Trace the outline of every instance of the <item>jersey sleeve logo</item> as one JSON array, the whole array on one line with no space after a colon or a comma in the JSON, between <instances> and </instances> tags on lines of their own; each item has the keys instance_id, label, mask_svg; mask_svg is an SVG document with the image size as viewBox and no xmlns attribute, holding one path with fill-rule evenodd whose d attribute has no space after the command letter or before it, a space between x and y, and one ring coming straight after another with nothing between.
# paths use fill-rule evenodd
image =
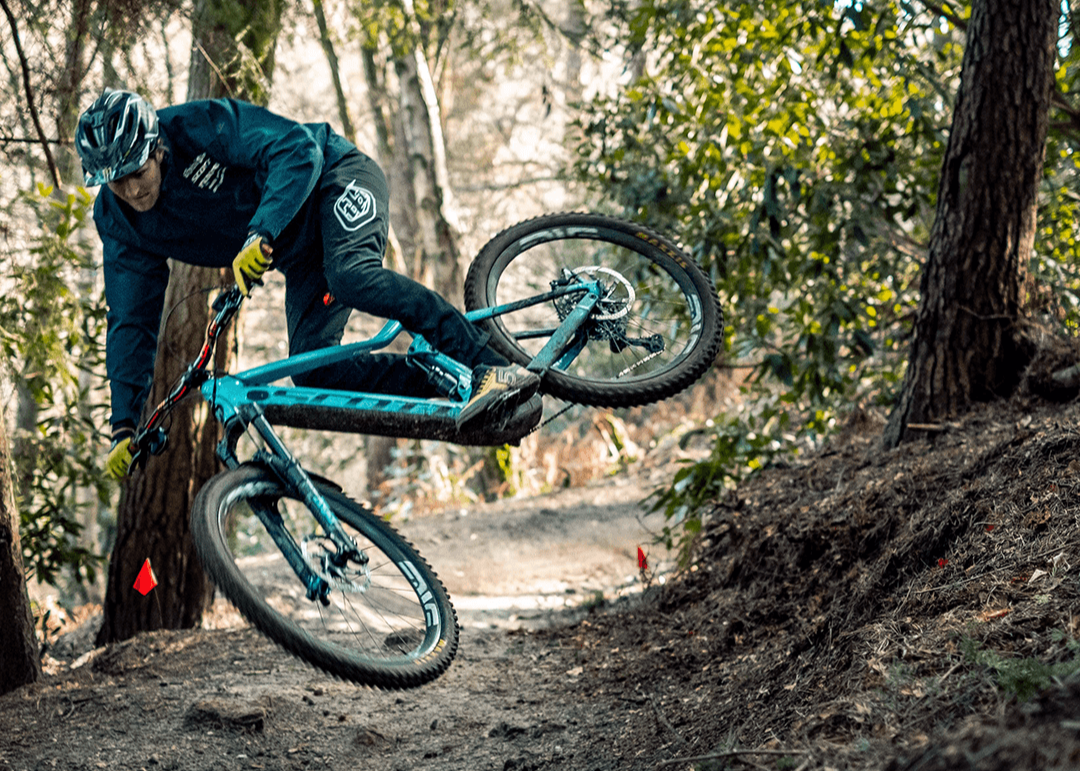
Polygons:
<instances>
[{"instance_id":1,"label":"jersey sleeve logo","mask_svg":"<svg viewBox=\"0 0 1080 771\"><path fill-rule=\"evenodd\" d=\"M377 215L375 195L368 190L357 185L355 180L349 183L334 205L334 212L341 226L347 231L355 231L373 221Z\"/></svg>"},{"instance_id":2,"label":"jersey sleeve logo","mask_svg":"<svg viewBox=\"0 0 1080 771\"><path fill-rule=\"evenodd\" d=\"M201 189L205 189L212 193L216 193L224 181L226 167L210 158L205 153L201 153L183 172L183 177Z\"/></svg>"}]
</instances>

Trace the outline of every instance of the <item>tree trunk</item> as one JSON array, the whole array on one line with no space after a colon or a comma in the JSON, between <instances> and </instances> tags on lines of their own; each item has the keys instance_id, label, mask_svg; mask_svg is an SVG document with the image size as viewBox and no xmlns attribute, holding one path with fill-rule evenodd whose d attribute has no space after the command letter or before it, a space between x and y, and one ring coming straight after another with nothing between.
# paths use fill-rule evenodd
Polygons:
<instances>
[{"instance_id":1,"label":"tree trunk","mask_svg":"<svg viewBox=\"0 0 1080 771\"><path fill-rule=\"evenodd\" d=\"M197 490L218 470L215 452L218 431L203 403L193 402L174 413L166 452L150 459L144 471L131 473L125 482L117 518L117 535L109 567L103 624L97 644L128 638L144 630L190 628L197 626L213 598L213 588L204 573L191 540L188 513ZM161 401L200 348L209 318L204 295L188 296L224 280L224 272L174 264L165 298L166 312L180 302L160 336L153 386L148 403L154 405ZM150 560L159 585L145 597L134 590L134 583L146 559ZM215 367L227 368L232 346L223 341L217 347Z\"/></svg>"},{"instance_id":2,"label":"tree trunk","mask_svg":"<svg viewBox=\"0 0 1080 771\"><path fill-rule=\"evenodd\" d=\"M5 419L0 411L0 695L37 680L41 674L38 647L26 584L19 531L19 518L15 504Z\"/></svg>"},{"instance_id":3,"label":"tree trunk","mask_svg":"<svg viewBox=\"0 0 1080 771\"><path fill-rule=\"evenodd\" d=\"M283 0L197 0L193 12L193 39L189 71L188 100L229 96L263 105L268 104L277 40L282 24Z\"/></svg>"},{"instance_id":4,"label":"tree trunk","mask_svg":"<svg viewBox=\"0 0 1080 771\"><path fill-rule=\"evenodd\" d=\"M976 0L972 11L952 127L940 178L937 209L921 283L921 298L904 385L883 437L887 448L909 437L911 424L930 422L965 411L972 403L1010 396L1019 383L1019 376L1031 355L1017 327L1022 314L1021 281L1034 241L1037 191L1042 169L1052 86L1059 6L1050 0Z\"/></svg>"},{"instance_id":5,"label":"tree trunk","mask_svg":"<svg viewBox=\"0 0 1080 771\"><path fill-rule=\"evenodd\" d=\"M386 100L386 89L384 83L379 76L380 69L376 61L374 47L370 44L366 44L361 47L361 53L366 85L366 90L375 131L378 156L383 164L388 164L393 156L393 149L390 139L391 132L385 104Z\"/></svg>"},{"instance_id":6,"label":"tree trunk","mask_svg":"<svg viewBox=\"0 0 1080 771\"><path fill-rule=\"evenodd\" d=\"M361 48L368 104L375 133L376 149L375 155L387 177L390 189L390 206L391 222L386 265L392 269L417 279L418 273L409 266L417 264L420 250L417 245L419 228L416 220L411 179L406 158L396 150L405 145L398 114L391 106L386 81L376 55L375 41L367 41ZM395 134L399 135L396 142L390 139Z\"/></svg>"},{"instance_id":7,"label":"tree trunk","mask_svg":"<svg viewBox=\"0 0 1080 771\"><path fill-rule=\"evenodd\" d=\"M202 402L193 409L179 411L173 416L166 453L150 460L144 472L130 475L125 484L118 514L117 537L110 565L102 628L97 644L129 637L139 632L159 628L189 628L197 625L213 598L213 588L203 572L190 537L188 512L196 492L219 469L215 453L219 430ZM188 89L188 100L228 95L266 104L282 4L246 0L232 3L199 2L194 10L193 46ZM149 406L162 400L201 347L210 312L201 289L231 281L231 271L201 268L184 264L173 264L165 302L166 314L179 304L161 333ZM133 590L135 578L148 557L160 585L144 597ZM235 345L235 325L228 339L219 340L214 366L225 370Z\"/></svg>"},{"instance_id":8,"label":"tree trunk","mask_svg":"<svg viewBox=\"0 0 1080 771\"><path fill-rule=\"evenodd\" d=\"M85 54L89 38L89 27L93 5L87 0L76 0L72 3L70 26L67 33L64 67L59 76L57 91L57 110L56 117L58 145L57 163L61 178L68 186L82 183L81 165L71 140L77 125L82 82L86 74Z\"/></svg>"},{"instance_id":9,"label":"tree trunk","mask_svg":"<svg viewBox=\"0 0 1080 771\"><path fill-rule=\"evenodd\" d=\"M421 267L422 253L418 246L420 229L416 219L411 177L406 154L395 153L395 146L405 146L404 138L396 145L391 140L390 122L395 122L400 129L400 122L387 117L391 112L386 85L376 58L375 41L367 41L361 48L368 103L375 132L376 156L390 183L391 201L391 224L388 235L388 246L384 261L389 268L415 278L420 278L416 270L411 270L406 256L412 257L412 266L417 269ZM365 455L367 466L367 487L373 493L387 478L386 470L393 462L393 451L400 443L393 437L372 435L365 438ZM397 340L389 350L404 351L403 341ZM404 234L400 241L397 232Z\"/></svg>"},{"instance_id":10,"label":"tree trunk","mask_svg":"<svg viewBox=\"0 0 1080 771\"><path fill-rule=\"evenodd\" d=\"M568 46L566 66L566 81L564 85L567 101L573 104L581 103L583 98L583 90L581 78L582 66L581 43L587 33L587 22L583 0L569 0L567 6L567 12L563 26L563 34ZM637 72L631 83L639 79L641 72ZM635 54L635 58L643 58Z\"/></svg>"},{"instance_id":11,"label":"tree trunk","mask_svg":"<svg viewBox=\"0 0 1080 771\"><path fill-rule=\"evenodd\" d=\"M386 259L387 266L429 286L434 283L436 263L446 260L441 246L438 221L442 220L448 240L449 262L456 272L450 279L458 284L446 294L451 301L461 296L461 275L455 236L442 215L444 193L432 182L437 176L430 159L434 158L431 120L435 121L437 146L443 158L441 120L436 103L424 101L417 62L417 56L424 72L428 71L421 54L410 54L395 62L396 74L402 89L399 100L400 109L395 112L389 107L386 79L381 78L374 40L370 40L361 47L368 103L375 126L375 137L379 162L390 181L391 203L391 224ZM387 477L386 470L393 460L393 449L400 444L393 436L367 436L366 440L367 488L374 491ZM395 126L396 141L391 141L390 122Z\"/></svg>"},{"instance_id":12,"label":"tree trunk","mask_svg":"<svg viewBox=\"0 0 1080 771\"><path fill-rule=\"evenodd\" d=\"M355 145L359 144L350 110L341 79L339 62L326 18L323 0L313 0L314 13L320 33L320 39L330 69L344 137ZM374 60L369 50L363 47L365 69L369 84L369 98L375 120L377 148L374 155L384 169L391 159L391 150L377 86L372 90L371 85L377 82ZM400 244L397 238L395 229L391 225L388 235L387 253L385 257L386 264L393 269L401 271L404 266ZM370 156L373 152L367 148L359 148Z\"/></svg>"},{"instance_id":13,"label":"tree trunk","mask_svg":"<svg viewBox=\"0 0 1080 771\"><path fill-rule=\"evenodd\" d=\"M341 80L339 62L333 42L330 36L322 0L312 0L314 13L320 34L320 41L330 68L332 82L334 86L339 115L342 124L343 136L354 144L357 142L355 129Z\"/></svg>"},{"instance_id":14,"label":"tree trunk","mask_svg":"<svg viewBox=\"0 0 1080 771\"><path fill-rule=\"evenodd\" d=\"M452 303L460 306L463 296L464 271L461 262L456 233L449 212L452 205L452 195L446 163L446 151L441 126L441 116L435 89L419 35L415 33L413 49L395 59L395 69L400 90L399 115L403 141L399 156L406 165L405 170L410 183L417 227L418 264L414 266L414 273L421 277L430 272L436 290ZM419 27L412 13L412 3L408 0L404 3L409 25Z\"/></svg>"},{"instance_id":15,"label":"tree trunk","mask_svg":"<svg viewBox=\"0 0 1080 771\"><path fill-rule=\"evenodd\" d=\"M411 274L413 279L434 289L454 305L462 307L465 269L462 264L456 225L452 220L453 196L449 181L440 105L424 48L425 32L418 20L412 0L403 0L401 7L409 33L403 37L408 41L409 50L395 52L393 61L398 88L398 110L395 120L396 129L395 164L403 181L405 207L397 213L401 221L411 224L403 230L412 241ZM373 464L389 462L389 454L382 458L375 456L379 451L388 452L391 448L388 444L369 444L369 481L383 479L383 474L372 475Z\"/></svg>"}]
</instances>

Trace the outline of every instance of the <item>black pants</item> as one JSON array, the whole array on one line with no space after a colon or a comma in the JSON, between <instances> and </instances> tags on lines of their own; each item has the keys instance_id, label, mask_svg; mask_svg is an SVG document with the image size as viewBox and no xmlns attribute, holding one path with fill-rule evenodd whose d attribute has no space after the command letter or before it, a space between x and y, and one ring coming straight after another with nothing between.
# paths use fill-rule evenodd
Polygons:
<instances>
[{"instance_id":1,"label":"black pants","mask_svg":"<svg viewBox=\"0 0 1080 771\"><path fill-rule=\"evenodd\" d=\"M322 252L284 268L286 283L286 309L290 356L338 344L353 309L399 322L411 333L422 335L435 349L467 365L508 363L500 356L486 347L488 337L438 294L407 277L382 267L389 225L389 193L384 174L373 160L358 151L346 155L323 173L316 195L322 235ZM425 397L438 395L422 371L406 362L404 355L389 353L360 354L354 361L322 368L294 377L296 385Z\"/></svg>"}]
</instances>

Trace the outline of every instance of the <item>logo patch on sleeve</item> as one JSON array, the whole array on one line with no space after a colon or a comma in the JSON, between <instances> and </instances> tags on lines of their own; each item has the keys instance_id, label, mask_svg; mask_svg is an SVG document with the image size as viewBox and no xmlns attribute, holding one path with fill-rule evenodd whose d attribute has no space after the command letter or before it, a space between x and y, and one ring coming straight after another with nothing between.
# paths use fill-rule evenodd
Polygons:
<instances>
[{"instance_id":1,"label":"logo patch on sleeve","mask_svg":"<svg viewBox=\"0 0 1080 771\"><path fill-rule=\"evenodd\" d=\"M342 227L348 231L355 231L373 221L377 216L375 195L368 190L357 185L355 181L351 181L334 205L334 212Z\"/></svg>"},{"instance_id":2,"label":"logo patch on sleeve","mask_svg":"<svg viewBox=\"0 0 1080 771\"><path fill-rule=\"evenodd\" d=\"M223 165L215 161L202 152L183 172L183 177L201 189L205 189L212 193L216 193L222 185L227 168Z\"/></svg>"}]
</instances>

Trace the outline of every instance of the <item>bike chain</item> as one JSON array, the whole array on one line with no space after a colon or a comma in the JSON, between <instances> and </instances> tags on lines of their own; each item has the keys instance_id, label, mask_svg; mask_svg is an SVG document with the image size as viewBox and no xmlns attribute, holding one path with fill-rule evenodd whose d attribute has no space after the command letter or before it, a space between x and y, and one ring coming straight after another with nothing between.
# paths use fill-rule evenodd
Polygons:
<instances>
[{"instance_id":1,"label":"bike chain","mask_svg":"<svg viewBox=\"0 0 1080 771\"><path fill-rule=\"evenodd\" d=\"M528 436L538 431L549 423L553 421L569 410L573 407L578 405L578 403L570 402L558 412L547 419L540 422L535 426L526 434L523 436Z\"/></svg>"},{"instance_id":2,"label":"bike chain","mask_svg":"<svg viewBox=\"0 0 1080 771\"><path fill-rule=\"evenodd\" d=\"M616 375L616 379L620 378L624 376L651 359L663 353L663 350L659 350L646 356L620 372Z\"/></svg>"},{"instance_id":3,"label":"bike chain","mask_svg":"<svg viewBox=\"0 0 1080 771\"><path fill-rule=\"evenodd\" d=\"M559 411L547 419L540 422L535 426L524 436L528 436L538 431L549 423L553 421L572 408L581 404L577 402L569 402ZM659 355L663 351L658 351L647 356L616 375L616 379L624 376L654 357Z\"/></svg>"}]
</instances>

